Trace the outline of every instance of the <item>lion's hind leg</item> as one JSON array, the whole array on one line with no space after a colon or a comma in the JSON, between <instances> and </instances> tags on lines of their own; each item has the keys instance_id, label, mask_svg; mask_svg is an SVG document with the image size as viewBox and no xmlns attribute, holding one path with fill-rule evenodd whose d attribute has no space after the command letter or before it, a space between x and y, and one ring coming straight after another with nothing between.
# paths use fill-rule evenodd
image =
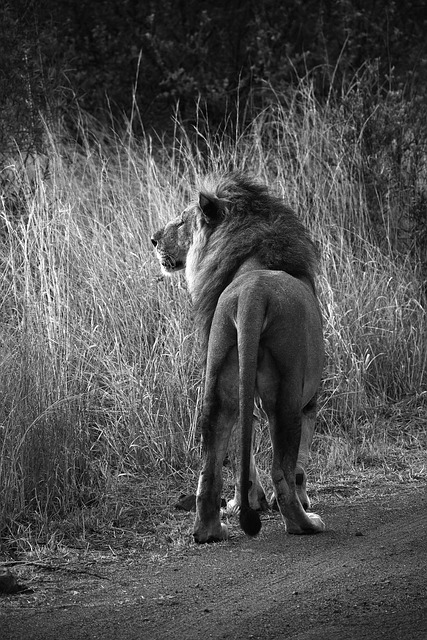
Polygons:
<instances>
[{"instance_id":1,"label":"lion's hind leg","mask_svg":"<svg viewBox=\"0 0 427 640\"><path fill-rule=\"evenodd\" d=\"M215 378L207 378L205 394L201 419L201 425L203 444L203 463L196 496L196 516L193 532L195 542L201 543L222 541L228 539L228 531L226 525L220 520L220 509L222 485L222 468L233 426L237 418L238 408L238 390L235 373L236 367L236 354L231 353L222 365L220 372Z\"/></svg>"},{"instance_id":2,"label":"lion's hind leg","mask_svg":"<svg viewBox=\"0 0 427 640\"><path fill-rule=\"evenodd\" d=\"M317 398L316 394L309 403L303 408L302 415L301 437L295 475L296 479L296 488L298 496L303 507L307 511L310 507L310 500L307 491L307 479L306 468L309 459L311 443L313 438L315 425L316 413L316 402Z\"/></svg>"},{"instance_id":3,"label":"lion's hind leg","mask_svg":"<svg viewBox=\"0 0 427 640\"><path fill-rule=\"evenodd\" d=\"M272 477L276 499L281 513L286 525L287 532L294 534L312 534L324 531L325 526L319 515L312 513L307 513L304 509L298 496L295 473L299 442L299 433L301 426L301 411L297 409L292 411L288 407L269 415L269 419L273 450Z\"/></svg>"},{"instance_id":4,"label":"lion's hind leg","mask_svg":"<svg viewBox=\"0 0 427 640\"><path fill-rule=\"evenodd\" d=\"M213 420L207 416L202 417L203 453L203 464L199 479L196 497L196 516L193 531L194 540L198 543L215 542L228 539L228 531L226 525L220 521L220 512L222 481L222 465L226 454L229 431L233 424L228 422L220 412ZM217 428L220 423L220 429Z\"/></svg>"},{"instance_id":5,"label":"lion's hind leg","mask_svg":"<svg viewBox=\"0 0 427 640\"><path fill-rule=\"evenodd\" d=\"M259 422L259 418L256 412L254 412L253 421L253 435L250 464L250 487L248 495L249 503L250 508L256 511L267 511L269 507L256 464L254 452L254 443L256 430L256 426ZM235 491L233 499L227 502L227 512L231 515L235 515L239 513L241 504L240 485L240 479L238 471L237 458L236 454L239 449L239 445L235 442L236 438L232 436L233 443L234 455L230 456L232 462L232 466L235 479Z\"/></svg>"}]
</instances>

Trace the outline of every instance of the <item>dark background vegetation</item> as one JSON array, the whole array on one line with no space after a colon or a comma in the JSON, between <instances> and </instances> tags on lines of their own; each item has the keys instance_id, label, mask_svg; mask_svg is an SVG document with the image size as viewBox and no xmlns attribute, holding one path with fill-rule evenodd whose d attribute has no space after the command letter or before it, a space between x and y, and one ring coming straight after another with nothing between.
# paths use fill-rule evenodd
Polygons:
<instances>
[{"instance_id":1,"label":"dark background vegetation","mask_svg":"<svg viewBox=\"0 0 427 640\"><path fill-rule=\"evenodd\" d=\"M390 190L405 196L405 219L401 236L410 236L410 249L426 251L426 194L415 174L426 147L425 109L427 93L427 14L424 0L375 1L353 0L221 0L210 2L199 0L8 0L0 6L0 154L6 158L18 148L22 154L43 151L46 123L51 127L61 123L76 137L76 113L85 112L103 122L131 126L135 134L154 130L163 135L172 130L174 114L191 129L197 114L212 127L234 126L238 113L240 125L273 100L285 101L301 78L309 75L319 102L338 100L353 122L354 136L360 136L366 161L363 178L371 192L373 222ZM387 153L387 166L384 172L384 149Z\"/></svg>"},{"instance_id":2,"label":"dark background vegetation","mask_svg":"<svg viewBox=\"0 0 427 640\"><path fill-rule=\"evenodd\" d=\"M250 98L260 105L271 97L271 90L284 91L308 72L312 73L319 99L328 97L331 91L339 93L353 82L356 74L370 69L370 92L403 90L409 99L424 93L427 74L427 19L425 1L353 0L219 0L212 2L201 0L6 0L0 7L0 103L3 125L0 142L3 149L13 136L19 140L31 131L36 144L37 115L40 109L48 119L63 116L78 102L81 108L99 117L105 117L106 108L118 117L137 107L143 126L163 126L169 122L171 113L178 101L180 115L185 119L193 114L195 101L200 95L214 121L220 120L226 110Z\"/></svg>"}]
</instances>

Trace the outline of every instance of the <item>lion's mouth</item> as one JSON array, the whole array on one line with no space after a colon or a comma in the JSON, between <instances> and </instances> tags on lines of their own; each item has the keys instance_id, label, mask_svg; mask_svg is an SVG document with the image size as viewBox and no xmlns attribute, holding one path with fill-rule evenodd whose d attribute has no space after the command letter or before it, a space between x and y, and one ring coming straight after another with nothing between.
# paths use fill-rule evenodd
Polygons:
<instances>
[{"instance_id":1,"label":"lion's mouth","mask_svg":"<svg viewBox=\"0 0 427 640\"><path fill-rule=\"evenodd\" d=\"M184 261L180 260L176 260L169 256L166 257L161 260L161 266L165 272L172 272L183 269L185 265Z\"/></svg>"}]
</instances>

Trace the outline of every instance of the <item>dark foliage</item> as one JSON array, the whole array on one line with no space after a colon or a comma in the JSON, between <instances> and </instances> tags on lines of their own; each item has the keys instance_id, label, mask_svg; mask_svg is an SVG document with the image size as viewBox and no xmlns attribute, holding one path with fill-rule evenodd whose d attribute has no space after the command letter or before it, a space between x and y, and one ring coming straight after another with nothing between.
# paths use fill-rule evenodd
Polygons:
<instances>
[{"instance_id":1,"label":"dark foliage","mask_svg":"<svg viewBox=\"0 0 427 640\"><path fill-rule=\"evenodd\" d=\"M60 0L8 0L0 9L1 38L0 43L0 107L8 115L14 110L33 129L35 113L41 108L55 111L76 96L81 107L99 116L108 102L115 114L125 113L129 117L136 107L140 117L134 120L145 125L163 125L170 120L170 110L178 101L182 118L192 117L195 99L200 95L206 103L211 120L221 120L226 109L251 96L260 104L268 98L272 87L279 92L311 70L320 96L327 96L331 89L351 80L356 70L369 61L378 61L380 82L404 81L408 91L417 90L426 73L422 62L426 52L426 13L424 0L378 1L369 4L361 0L325 1L311 0L289 0L285 3L274 0L219 0L214 3L204 0Z\"/></svg>"},{"instance_id":2,"label":"dark foliage","mask_svg":"<svg viewBox=\"0 0 427 640\"><path fill-rule=\"evenodd\" d=\"M63 120L75 136L75 110L83 110L102 120L114 118L130 121L134 134L151 128L168 133L173 126L172 115L176 109L181 121L191 124L196 117L195 101L199 99L199 113L206 113L210 127L223 126L226 115L232 126L238 108L240 123L271 100L283 100L300 78L309 74L320 102L338 98L354 119L354 131L363 144L365 160L364 175L374 214L403 179L412 218L415 222L418 245L427 246L426 195L417 185L417 164L412 161L416 154L424 156L426 135L424 110L427 80L427 13L424 0L321 0L218 0L214 3L205 0L5 0L0 7L0 157L6 158L17 149L26 154L43 150L44 124ZM357 87L358 104L354 104L353 88Z\"/></svg>"}]
</instances>

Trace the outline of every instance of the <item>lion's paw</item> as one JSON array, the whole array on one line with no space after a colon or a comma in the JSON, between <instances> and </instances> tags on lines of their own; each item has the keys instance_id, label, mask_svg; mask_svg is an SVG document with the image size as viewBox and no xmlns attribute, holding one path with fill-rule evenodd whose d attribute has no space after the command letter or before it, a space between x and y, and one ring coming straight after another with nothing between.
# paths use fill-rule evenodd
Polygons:
<instances>
[{"instance_id":1,"label":"lion's paw","mask_svg":"<svg viewBox=\"0 0 427 640\"><path fill-rule=\"evenodd\" d=\"M326 527L325 523L323 521L319 515L314 513L307 513L306 515L308 516L311 521L311 523L315 532L321 532L325 531Z\"/></svg>"},{"instance_id":2,"label":"lion's paw","mask_svg":"<svg viewBox=\"0 0 427 640\"><path fill-rule=\"evenodd\" d=\"M302 535L313 534L320 533L324 531L326 527L324 523L319 515L314 513L305 513L306 519L297 521L285 518L287 533L291 534Z\"/></svg>"},{"instance_id":3,"label":"lion's paw","mask_svg":"<svg viewBox=\"0 0 427 640\"><path fill-rule=\"evenodd\" d=\"M228 531L228 527L224 523L220 523L220 528L218 532L213 534L206 531L200 532L196 530L193 532L193 536L196 543L200 544L218 542L224 541L228 540L229 536Z\"/></svg>"}]
</instances>

